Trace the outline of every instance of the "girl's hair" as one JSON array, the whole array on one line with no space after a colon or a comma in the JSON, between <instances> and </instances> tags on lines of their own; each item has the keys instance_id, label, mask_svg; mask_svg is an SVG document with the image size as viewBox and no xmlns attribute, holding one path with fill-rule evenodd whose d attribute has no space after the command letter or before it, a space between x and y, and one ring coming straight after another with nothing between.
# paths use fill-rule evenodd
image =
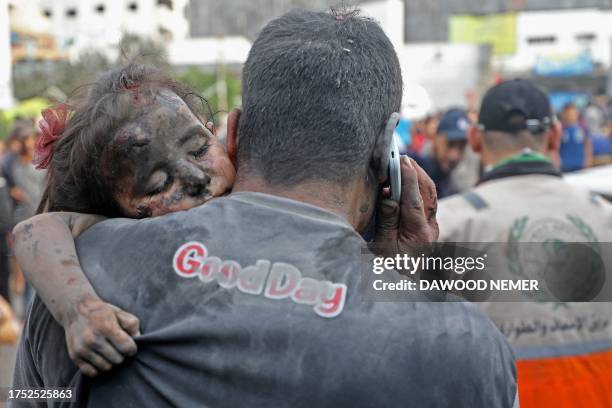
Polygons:
<instances>
[{"instance_id":1,"label":"girl's hair","mask_svg":"<svg viewBox=\"0 0 612 408\"><path fill-rule=\"evenodd\" d=\"M134 116L132 98L125 96L132 92L134 96L150 94L162 89L172 91L182 99L196 116L202 120L204 107L209 108L202 98L186 86L174 80L155 67L137 64L130 64L107 72L102 75L92 84L81 89L71 100L69 104L70 115L65 130L55 143L54 149L48 172L48 184L37 212L50 211L68 211L97 214L109 217L121 216L121 212L114 196L117 186L119 176L108 162L109 156L104 154L112 143L115 133ZM208 108L206 114L211 115Z\"/></svg>"}]
</instances>

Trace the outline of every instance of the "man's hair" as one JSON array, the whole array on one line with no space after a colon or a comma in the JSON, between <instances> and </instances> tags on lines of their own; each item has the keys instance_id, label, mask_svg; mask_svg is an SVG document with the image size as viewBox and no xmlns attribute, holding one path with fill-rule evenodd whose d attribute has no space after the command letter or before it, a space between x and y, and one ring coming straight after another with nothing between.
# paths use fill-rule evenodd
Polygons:
<instances>
[{"instance_id":1,"label":"man's hair","mask_svg":"<svg viewBox=\"0 0 612 408\"><path fill-rule=\"evenodd\" d=\"M391 43L377 23L370 19L359 17L356 12L336 11L329 13L295 10L272 21L264 28L254 43L244 67L242 91L243 111L240 122L238 155L239 165L259 174L268 184L286 187L300 182L317 180L343 182L365 173L376 137L384 128L390 114L400 109L402 94L402 82L399 61Z\"/></svg>"},{"instance_id":2,"label":"man's hair","mask_svg":"<svg viewBox=\"0 0 612 408\"><path fill-rule=\"evenodd\" d=\"M523 130L513 133L498 131L485 131L484 136L484 142L488 149L494 153L502 153L512 151L516 151L527 148L531 149L535 151L539 151L543 149L545 144L546 132L534 134L527 130Z\"/></svg>"}]
</instances>

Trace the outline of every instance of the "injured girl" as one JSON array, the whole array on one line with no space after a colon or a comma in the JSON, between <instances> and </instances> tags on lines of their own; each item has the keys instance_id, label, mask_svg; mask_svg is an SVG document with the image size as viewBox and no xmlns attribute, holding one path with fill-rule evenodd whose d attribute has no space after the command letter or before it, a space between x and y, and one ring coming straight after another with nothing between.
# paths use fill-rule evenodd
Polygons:
<instances>
[{"instance_id":1,"label":"injured girl","mask_svg":"<svg viewBox=\"0 0 612 408\"><path fill-rule=\"evenodd\" d=\"M15 229L15 250L18 262L39 296L59 323L64 327L69 355L84 374L93 376L122 362L124 357L136 353L136 344L132 337L139 333L139 323L136 317L100 299L84 275L77 256L74 241L85 229L108 217L144 218L189 209L228 192L233 184L235 172L232 162L212 131L212 125L203 120L202 108L205 104L194 92L152 67L133 64L111 71L102 76L80 97L70 107L62 106L44 111L35 163L40 168L48 168L48 184L38 215L19 224Z\"/></svg>"}]
</instances>

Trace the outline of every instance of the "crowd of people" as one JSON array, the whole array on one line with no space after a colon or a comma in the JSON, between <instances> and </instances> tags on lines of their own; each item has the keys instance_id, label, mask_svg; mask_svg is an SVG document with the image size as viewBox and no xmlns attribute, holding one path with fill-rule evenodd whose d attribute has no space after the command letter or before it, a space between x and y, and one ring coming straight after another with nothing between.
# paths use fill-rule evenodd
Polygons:
<instances>
[{"instance_id":1,"label":"crowd of people","mask_svg":"<svg viewBox=\"0 0 612 408\"><path fill-rule=\"evenodd\" d=\"M411 122L406 126L398 128L396 133L401 147L399 151L412 157L425 169L435 182L440 198L468 190L475 185L483 171L478 158L468 144L468 128L477 124L477 112L468 109L452 108ZM553 159L555 163L564 173L576 171L594 166L612 164L612 106L606 96L594 96L589 104L581 110L575 102L566 103L556 114L562 126L562 138L559 152L555 152Z\"/></svg>"},{"instance_id":2,"label":"crowd of people","mask_svg":"<svg viewBox=\"0 0 612 408\"><path fill-rule=\"evenodd\" d=\"M36 211L41 200L46 181L45 172L36 169L32 162L34 155L35 145L39 135L39 131L33 119L17 118L10 133L2 146L0 159L0 297L5 301L11 299L9 293L12 286L14 293L23 294L27 300L31 295L30 288L25 281L17 263L12 256L12 237L11 230L16 224L35 215Z\"/></svg>"},{"instance_id":3,"label":"crowd of people","mask_svg":"<svg viewBox=\"0 0 612 408\"><path fill-rule=\"evenodd\" d=\"M608 407L612 399L612 318L608 302L537 302L530 299L510 304L443 301L415 290L402 302L380 302L362 297L364 254L404 254L417 245L439 242L472 242L486 250L491 243L569 241L612 242L612 205L602 198L565 184L561 173L604 162L605 141L610 149L607 115L597 100L582 113L569 103L557 117L545 92L529 80L507 80L488 89L477 113L454 108L409 126L397 125L402 96L402 76L394 48L378 24L355 13L292 11L268 23L254 43L243 71L242 107L229 112L224 144L203 114L201 99L185 86L151 66L131 64L108 71L66 104L45 110L39 134L30 122L19 122L9 138L2 164L6 213L3 281L8 282L8 258L12 254L35 292L27 311L14 372L13 388L72 387L76 404L95 406L332 406L503 407ZM400 160L401 192L398 203L388 190L391 146L396 136L405 148ZM398 271L387 271L387 279L401 281ZM1 297L10 298L6 282Z\"/></svg>"}]
</instances>

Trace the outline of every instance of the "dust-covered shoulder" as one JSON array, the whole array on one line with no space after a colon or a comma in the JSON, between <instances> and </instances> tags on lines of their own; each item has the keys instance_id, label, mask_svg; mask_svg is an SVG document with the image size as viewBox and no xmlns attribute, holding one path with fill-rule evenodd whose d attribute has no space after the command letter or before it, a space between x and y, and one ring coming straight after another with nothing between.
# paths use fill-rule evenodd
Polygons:
<instances>
[{"instance_id":1,"label":"dust-covered shoulder","mask_svg":"<svg viewBox=\"0 0 612 408\"><path fill-rule=\"evenodd\" d=\"M515 360L512 350L505 338L488 317L475 304L459 301L450 302L416 302L407 304L395 303L401 308L405 309L406 325L396 328L404 334L396 336L404 339L404 348L401 353L405 358L403 362L396 356L396 362L418 368L418 372L437 406L512 407L517 393L517 386Z\"/></svg>"}]
</instances>

